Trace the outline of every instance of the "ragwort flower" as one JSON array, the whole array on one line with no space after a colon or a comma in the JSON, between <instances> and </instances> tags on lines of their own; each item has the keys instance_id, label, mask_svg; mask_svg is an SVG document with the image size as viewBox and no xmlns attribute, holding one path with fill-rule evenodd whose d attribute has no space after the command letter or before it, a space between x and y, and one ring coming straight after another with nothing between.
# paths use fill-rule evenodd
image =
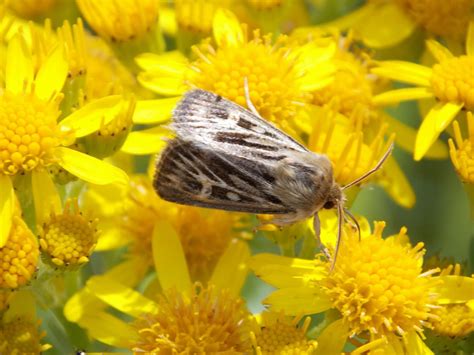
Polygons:
<instances>
[{"instance_id":1,"label":"ragwort flower","mask_svg":"<svg viewBox=\"0 0 474 355\"><path fill-rule=\"evenodd\" d=\"M242 301L238 296L247 272L246 261L249 256L249 251L245 242L234 240L219 260L206 287L191 281L185 258L178 234L168 222L162 221L156 224L153 233L153 257L162 294L150 299L116 281L107 275L92 277L87 284L87 288L93 295L122 313L132 316L135 320L131 323L127 323L106 312L102 304L98 309L90 304L84 309L84 299L73 297L65 306L65 314L68 319L73 320L89 331L90 336L105 343L137 352L160 350L165 353L180 353L244 352L250 350L248 314ZM231 272L233 277L228 277Z\"/></svg>"},{"instance_id":2,"label":"ragwort flower","mask_svg":"<svg viewBox=\"0 0 474 355\"><path fill-rule=\"evenodd\" d=\"M358 240L358 233L352 229L346 228L334 270L330 272L328 263L320 259L308 260L264 254L255 255L250 262L250 266L258 276L278 289L268 296L264 302L270 305L272 310L283 310L289 315L312 314L334 309L338 311L339 318L330 324L318 339L318 350L326 348L325 342L331 340L334 347L341 350L347 338L356 335L371 342L387 351L413 347L426 348L421 338L423 330L432 320L438 318L430 312L436 305L436 294L450 294L450 288L442 286L443 277L431 277L436 270L422 272L423 243L419 243L413 247L409 244L406 234L406 228L402 228L398 235L383 239L382 234L385 223L377 222L373 232L362 231L362 240ZM331 235L335 234L331 227Z\"/></svg>"},{"instance_id":3,"label":"ragwort flower","mask_svg":"<svg viewBox=\"0 0 474 355\"><path fill-rule=\"evenodd\" d=\"M189 60L182 55L175 53L167 53L163 55L143 54L137 58L137 62L144 71L137 76L141 84L159 94L168 96L181 95L191 88L197 87L214 92L245 107L244 83L247 78L252 102L262 116L290 133L296 133L296 128L294 122L302 111L303 105L311 100L309 93L330 83L333 67L329 61L334 51L334 43L330 42L322 48L311 42L305 45L292 46L286 37L280 35L274 42L269 35L262 36L257 30L249 37L245 26L241 26L233 14L227 11L219 10L214 17L213 25L214 43L206 42L192 48L196 59ZM160 105L160 101L156 99L155 104L157 113L157 122L170 117L169 106ZM143 122L137 117L136 123L154 123L149 120Z\"/></svg>"},{"instance_id":4,"label":"ragwort flower","mask_svg":"<svg viewBox=\"0 0 474 355\"><path fill-rule=\"evenodd\" d=\"M21 35L17 35L8 44L5 73L5 87L1 89L0 98L0 246L5 245L12 221L14 198L12 176L32 173L32 189L35 200L37 212L51 209L52 205L57 209L56 193L47 167L58 165L77 177L96 184L107 184L113 182L125 183L128 179L127 175L121 170L76 150L68 148L74 141L76 137L83 137L99 129L101 123L108 122L113 118L121 101L121 97L111 96L92 102L58 122L60 114L59 107L62 96L60 92L68 72L68 65L63 56L62 48L58 47L50 53L38 70L34 69L31 53Z\"/></svg>"},{"instance_id":5,"label":"ragwort flower","mask_svg":"<svg viewBox=\"0 0 474 355\"><path fill-rule=\"evenodd\" d=\"M435 98L438 102L431 109L424 119L418 131L415 144L414 159L421 160L438 137L448 126L457 114L464 109L470 111L474 109L474 90L471 83L474 64L474 23L471 22L466 40L466 55L454 56L449 50L438 42L431 40L427 40L427 47L438 62L430 68L419 64L400 61L386 61L378 62L378 66L372 70L375 74L395 80L419 86L414 88L405 88L386 92L374 97L374 103L381 105L394 104L402 101L429 98Z\"/></svg>"}]
</instances>

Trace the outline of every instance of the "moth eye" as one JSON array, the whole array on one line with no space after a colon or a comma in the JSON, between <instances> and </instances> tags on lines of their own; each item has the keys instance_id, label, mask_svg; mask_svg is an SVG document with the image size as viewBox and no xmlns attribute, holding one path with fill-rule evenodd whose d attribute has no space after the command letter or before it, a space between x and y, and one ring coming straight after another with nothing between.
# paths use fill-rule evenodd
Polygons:
<instances>
[{"instance_id":1,"label":"moth eye","mask_svg":"<svg viewBox=\"0 0 474 355\"><path fill-rule=\"evenodd\" d=\"M335 205L336 204L332 201L326 201L326 202L323 207L325 209L333 209Z\"/></svg>"}]
</instances>

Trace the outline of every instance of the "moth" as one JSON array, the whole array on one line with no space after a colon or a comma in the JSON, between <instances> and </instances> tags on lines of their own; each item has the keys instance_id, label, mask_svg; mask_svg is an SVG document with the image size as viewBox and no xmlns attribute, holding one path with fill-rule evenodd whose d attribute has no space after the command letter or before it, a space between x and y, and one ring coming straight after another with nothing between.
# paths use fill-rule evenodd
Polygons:
<instances>
[{"instance_id":1,"label":"moth","mask_svg":"<svg viewBox=\"0 0 474 355\"><path fill-rule=\"evenodd\" d=\"M173 112L171 127L176 132L176 138L170 140L158 160L153 185L160 198L181 204L233 211L274 215L272 223L282 226L313 216L315 233L318 239L320 227L318 215L318 210L337 208L339 222L338 237L333 259L334 264L338 248L344 213L352 216L344 207L345 198L344 190L358 183L377 170L390 153L390 148L375 167L353 182L343 187L335 182L331 163L327 155L311 152L298 142L261 117L249 100L247 85L246 93L249 110L216 94L200 89L194 89L186 93Z\"/></svg>"}]
</instances>

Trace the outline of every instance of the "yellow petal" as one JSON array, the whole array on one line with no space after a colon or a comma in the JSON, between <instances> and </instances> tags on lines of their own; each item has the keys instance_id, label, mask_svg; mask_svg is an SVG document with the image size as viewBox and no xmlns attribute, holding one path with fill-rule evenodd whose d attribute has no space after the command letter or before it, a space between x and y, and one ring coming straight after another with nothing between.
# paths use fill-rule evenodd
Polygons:
<instances>
[{"instance_id":1,"label":"yellow petal","mask_svg":"<svg viewBox=\"0 0 474 355\"><path fill-rule=\"evenodd\" d=\"M155 124L162 123L167 121L171 118L172 112L178 102L182 98L179 96L177 97L167 98L163 99L147 100L142 100L137 102L133 117L133 122L139 124Z\"/></svg>"},{"instance_id":2,"label":"yellow petal","mask_svg":"<svg viewBox=\"0 0 474 355\"><path fill-rule=\"evenodd\" d=\"M92 276L86 284L86 287L97 297L109 305L124 313L134 317L138 317L143 314L151 314L156 313L158 307L156 303L149 299L143 296L138 292L118 282L107 276Z\"/></svg>"},{"instance_id":3,"label":"yellow petal","mask_svg":"<svg viewBox=\"0 0 474 355\"><path fill-rule=\"evenodd\" d=\"M32 171L32 187L36 216L36 224L41 225L50 217L51 213L60 213L61 209L61 200L55 185L47 171Z\"/></svg>"},{"instance_id":4,"label":"yellow petal","mask_svg":"<svg viewBox=\"0 0 474 355\"><path fill-rule=\"evenodd\" d=\"M135 131L130 133L127 137L120 151L131 154L140 155L144 155L158 153L166 146L168 138L171 138L172 134L168 129L161 127L155 127L150 129L139 131Z\"/></svg>"},{"instance_id":5,"label":"yellow petal","mask_svg":"<svg viewBox=\"0 0 474 355\"><path fill-rule=\"evenodd\" d=\"M474 56L474 21L470 21L469 25L468 30L466 41L466 52L468 56Z\"/></svg>"},{"instance_id":6,"label":"yellow petal","mask_svg":"<svg viewBox=\"0 0 474 355\"><path fill-rule=\"evenodd\" d=\"M55 94L60 93L63 87L69 70L68 63L65 58L62 46L58 46L46 59L39 69L35 79L35 95L44 100L48 100Z\"/></svg>"},{"instance_id":7,"label":"yellow petal","mask_svg":"<svg viewBox=\"0 0 474 355\"><path fill-rule=\"evenodd\" d=\"M342 352L349 334L349 330L348 326L344 323L342 319L338 319L327 326L323 331L318 338L318 347L317 349L319 354L338 355Z\"/></svg>"},{"instance_id":8,"label":"yellow petal","mask_svg":"<svg viewBox=\"0 0 474 355\"><path fill-rule=\"evenodd\" d=\"M157 75L152 72L141 72L137 78L140 84L146 88L158 94L166 96L175 96L183 94L188 88L185 84L182 78L173 76L167 76Z\"/></svg>"},{"instance_id":9,"label":"yellow petal","mask_svg":"<svg viewBox=\"0 0 474 355\"><path fill-rule=\"evenodd\" d=\"M85 181L98 185L102 185L114 183L123 184L127 184L129 179L127 174L122 170L103 161L83 153L64 147L57 147L55 150L55 156L59 159L58 164L72 174Z\"/></svg>"},{"instance_id":10,"label":"yellow petal","mask_svg":"<svg viewBox=\"0 0 474 355\"><path fill-rule=\"evenodd\" d=\"M404 339L406 343L407 355L430 355L434 354L423 341L420 337L416 331L412 330L405 334Z\"/></svg>"},{"instance_id":11,"label":"yellow petal","mask_svg":"<svg viewBox=\"0 0 474 355\"><path fill-rule=\"evenodd\" d=\"M430 81L432 74L432 69L418 64L401 61L380 61L376 62L378 66L372 69L371 72L383 77L385 77L396 81L403 82L426 87L430 87Z\"/></svg>"},{"instance_id":12,"label":"yellow petal","mask_svg":"<svg viewBox=\"0 0 474 355\"><path fill-rule=\"evenodd\" d=\"M439 293L438 303L442 304L461 303L465 303L474 300L474 278L470 277L457 276L453 275L449 275L445 276L441 276L437 277L444 282L439 286L437 287L436 292Z\"/></svg>"},{"instance_id":13,"label":"yellow petal","mask_svg":"<svg viewBox=\"0 0 474 355\"><path fill-rule=\"evenodd\" d=\"M23 92L24 89L28 90L31 86L33 79L33 66L31 54L27 48L23 38L19 33L9 42L6 56L5 83L7 90L13 93L18 93Z\"/></svg>"},{"instance_id":14,"label":"yellow petal","mask_svg":"<svg viewBox=\"0 0 474 355\"><path fill-rule=\"evenodd\" d=\"M226 46L237 46L244 42L244 34L241 26L237 18L231 11L225 9L219 8L216 12L213 19L213 26L212 26L214 38L219 47Z\"/></svg>"},{"instance_id":15,"label":"yellow petal","mask_svg":"<svg viewBox=\"0 0 474 355\"><path fill-rule=\"evenodd\" d=\"M12 223L14 208L15 198L14 191L10 177L0 174L0 248L4 246L7 241L9 236Z\"/></svg>"},{"instance_id":16,"label":"yellow petal","mask_svg":"<svg viewBox=\"0 0 474 355\"><path fill-rule=\"evenodd\" d=\"M426 41L426 44L427 48L438 62L440 62L444 61L453 57L453 55L447 48L437 41L431 39Z\"/></svg>"},{"instance_id":17,"label":"yellow petal","mask_svg":"<svg viewBox=\"0 0 474 355\"><path fill-rule=\"evenodd\" d=\"M97 312L86 315L88 316L80 319L79 325L88 330L88 335L92 338L109 345L119 348L124 348L129 349L135 344L138 339L138 333L136 328L113 316L104 312Z\"/></svg>"},{"instance_id":18,"label":"yellow petal","mask_svg":"<svg viewBox=\"0 0 474 355\"><path fill-rule=\"evenodd\" d=\"M116 225L116 222L112 222L107 223L100 221L99 227L101 231L95 251L103 251L116 249L125 246L130 243L130 239L126 237L129 235L123 231L120 227Z\"/></svg>"},{"instance_id":19,"label":"yellow petal","mask_svg":"<svg viewBox=\"0 0 474 355\"><path fill-rule=\"evenodd\" d=\"M6 323L14 320L20 317L24 316L30 319L36 319L36 302L34 294L29 290L21 290L15 292L9 300L8 308L1 320Z\"/></svg>"},{"instance_id":20,"label":"yellow petal","mask_svg":"<svg viewBox=\"0 0 474 355\"><path fill-rule=\"evenodd\" d=\"M183 78L183 75L188 68L188 61L186 57L178 51L171 51L163 54L145 53L140 55L135 58L135 60L140 67L146 71L150 71L157 74L162 74L165 76L174 76L178 77Z\"/></svg>"},{"instance_id":21,"label":"yellow petal","mask_svg":"<svg viewBox=\"0 0 474 355\"><path fill-rule=\"evenodd\" d=\"M191 281L183 249L179 237L174 229L169 222L163 221L157 221L153 230L152 243L153 257L158 278L161 286L164 290L174 288L178 291L187 292L191 291Z\"/></svg>"},{"instance_id":22,"label":"yellow petal","mask_svg":"<svg viewBox=\"0 0 474 355\"><path fill-rule=\"evenodd\" d=\"M82 137L99 130L101 126L107 124L115 118L120 111L123 100L121 95L112 95L95 100L87 104L67 117L59 123L62 130L73 130L76 137Z\"/></svg>"},{"instance_id":23,"label":"yellow petal","mask_svg":"<svg viewBox=\"0 0 474 355\"><path fill-rule=\"evenodd\" d=\"M410 208L414 206L416 199L414 191L411 185L403 171L393 157L389 157L389 159L385 162L383 170L381 174L377 178L378 183L382 186L394 201L404 208Z\"/></svg>"},{"instance_id":24,"label":"yellow petal","mask_svg":"<svg viewBox=\"0 0 474 355\"><path fill-rule=\"evenodd\" d=\"M397 104L403 101L416 100L434 97L434 96L430 88L424 87L418 88L407 88L388 91L375 96L374 96L372 101L375 105L382 106Z\"/></svg>"},{"instance_id":25,"label":"yellow petal","mask_svg":"<svg viewBox=\"0 0 474 355\"><path fill-rule=\"evenodd\" d=\"M407 125L391 116L387 114L383 114L383 120L389 124L390 131L396 133L395 139L396 145L410 153L414 152L417 130ZM433 144L429 149L425 155L425 158L432 159L446 159L448 156L448 148L445 142L438 139Z\"/></svg>"},{"instance_id":26,"label":"yellow petal","mask_svg":"<svg viewBox=\"0 0 474 355\"><path fill-rule=\"evenodd\" d=\"M439 136L442 131L448 126L463 106L462 104L446 103L438 103L428 114L424 119L418 131L415 143L414 159L418 161L421 160Z\"/></svg>"},{"instance_id":27,"label":"yellow petal","mask_svg":"<svg viewBox=\"0 0 474 355\"><path fill-rule=\"evenodd\" d=\"M163 33L169 36L174 38L176 37L177 29L177 23L175 14L175 10L173 8L162 6L164 7L160 7L160 11L159 15L160 15L159 23L160 27L163 31Z\"/></svg>"},{"instance_id":28,"label":"yellow petal","mask_svg":"<svg viewBox=\"0 0 474 355\"><path fill-rule=\"evenodd\" d=\"M354 25L354 30L363 40L365 44L372 48L380 48L391 47L401 42L410 36L416 28L416 23L410 17L406 15L396 3L383 1L376 3L370 16L366 16L363 20Z\"/></svg>"},{"instance_id":29,"label":"yellow petal","mask_svg":"<svg viewBox=\"0 0 474 355\"><path fill-rule=\"evenodd\" d=\"M220 257L211 277L209 283L214 285L220 289L229 289L233 295L238 296L247 276L248 271L248 267L247 263L250 256L250 251L247 242L240 240L232 240L224 253ZM232 278L228 276L232 274Z\"/></svg>"},{"instance_id":30,"label":"yellow petal","mask_svg":"<svg viewBox=\"0 0 474 355\"><path fill-rule=\"evenodd\" d=\"M310 281L315 281L323 279L327 274L324 266L313 260L307 260L303 259L286 257L272 254L262 253L253 256L249 261L249 266L258 277L271 285L279 288L288 287L306 287Z\"/></svg>"},{"instance_id":31,"label":"yellow petal","mask_svg":"<svg viewBox=\"0 0 474 355\"><path fill-rule=\"evenodd\" d=\"M283 311L288 315L315 314L325 311L332 307L332 302L321 289L314 287L298 287L296 288L286 288L277 290L270 294L263 302L266 304L271 305L271 310L278 311Z\"/></svg>"}]
</instances>

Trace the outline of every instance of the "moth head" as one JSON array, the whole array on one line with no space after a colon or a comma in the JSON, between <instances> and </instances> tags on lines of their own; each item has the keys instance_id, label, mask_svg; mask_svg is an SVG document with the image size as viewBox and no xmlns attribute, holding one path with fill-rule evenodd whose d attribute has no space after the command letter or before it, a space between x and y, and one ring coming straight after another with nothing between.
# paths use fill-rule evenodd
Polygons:
<instances>
[{"instance_id":1,"label":"moth head","mask_svg":"<svg viewBox=\"0 0 474 355\"><path fill-rule=\"evenodd\" d=\"M337 183L333 183L333 185L332 185L325 203L323 206L324 209L332 209L339 205L339 204L343 204L345 200L345 197L343 192L341 188Z\"/></svg>"}]
</instances>

